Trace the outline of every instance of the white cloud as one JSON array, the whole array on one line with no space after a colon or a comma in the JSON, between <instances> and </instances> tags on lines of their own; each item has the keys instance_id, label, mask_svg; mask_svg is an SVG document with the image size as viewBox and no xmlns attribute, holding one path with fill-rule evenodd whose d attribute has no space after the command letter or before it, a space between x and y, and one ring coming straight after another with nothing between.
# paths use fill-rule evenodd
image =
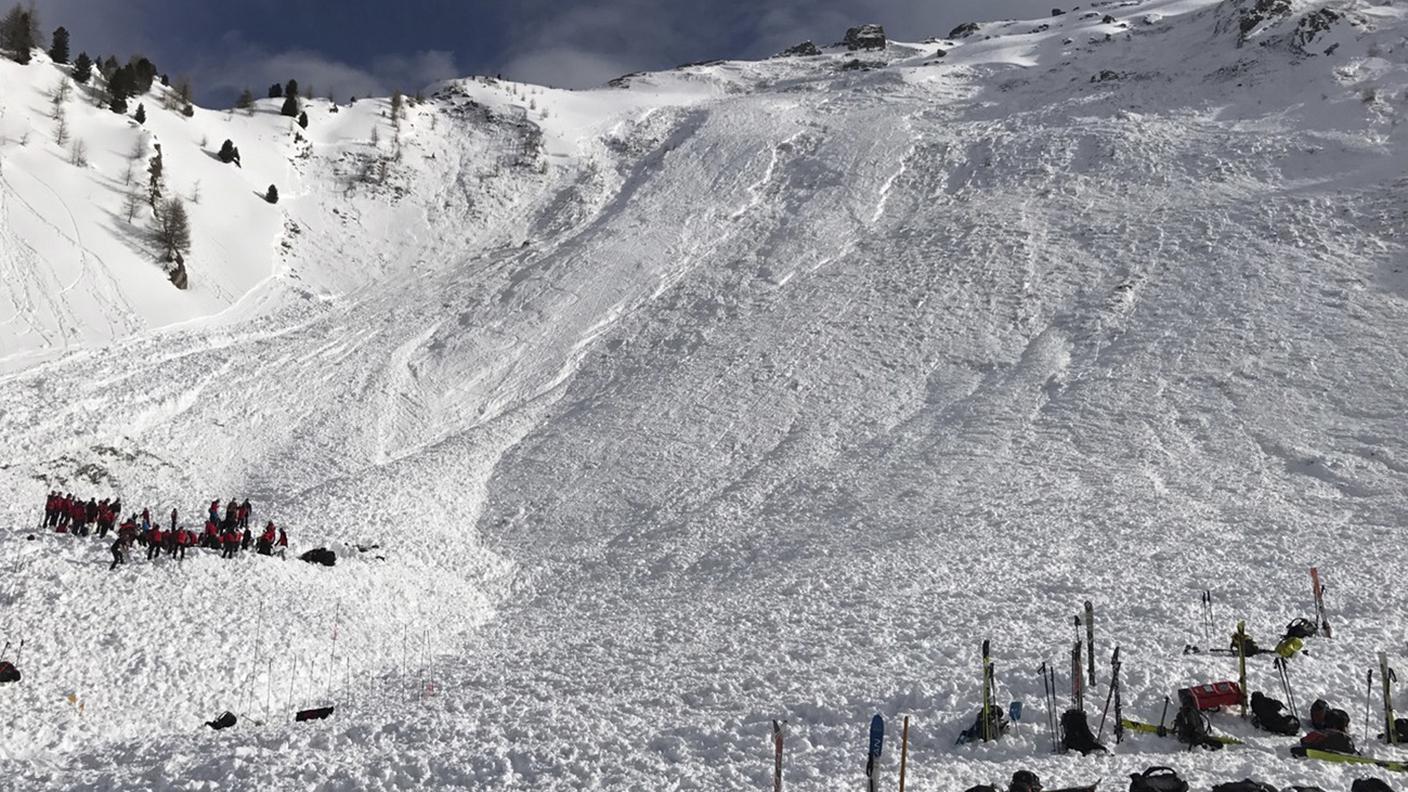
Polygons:
<instances>
[{"instance_id":1,"label":"white cloud","mask_svg":"<svg viewBox=\"0 0 1408 792\"><path fill-rule=\"evenodd\" d=\"M505 63L502 69L504 76L514 80L564 88L582 88L599 86L612 79L632 71L631 62L607 54L567 48L537 50L520 55Z\"/></svg>"}]
</instances>

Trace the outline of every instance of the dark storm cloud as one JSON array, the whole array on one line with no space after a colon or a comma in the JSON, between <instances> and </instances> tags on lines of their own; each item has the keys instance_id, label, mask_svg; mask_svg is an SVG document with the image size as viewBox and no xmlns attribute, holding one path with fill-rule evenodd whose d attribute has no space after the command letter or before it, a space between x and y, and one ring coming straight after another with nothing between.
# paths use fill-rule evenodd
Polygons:
<instances>
[{"instance_id":1,"label":"dark storm cloud","mask_svg":"<svg viewBox=\"0 0 1408 792\"><path fill-rule=\"evenodd\" d=\"M773 0L717 0L708 3L680 0L522 0L515 2L428 0L224 0L35 0L45 31L63 23L72 33L74 51L125 56L141 51L171 74L193 76L204 101L228 101L245 86L261 94L268 85L291 77L342 96L384 93L398 87L411 90L440 79L472 73L503 73L506 77L568 87L592 86L623 73L711 58L762 57L804 39L831 44L852 24L878 21L897 39L912 40L941 35L960 22L1048 14L1051 0Z\"/></svg>"}]
</instances>

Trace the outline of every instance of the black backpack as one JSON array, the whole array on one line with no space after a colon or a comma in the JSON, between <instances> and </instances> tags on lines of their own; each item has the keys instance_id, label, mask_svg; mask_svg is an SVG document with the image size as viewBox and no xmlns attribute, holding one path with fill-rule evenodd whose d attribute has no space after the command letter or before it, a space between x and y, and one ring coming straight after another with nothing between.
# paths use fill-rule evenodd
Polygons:
<instances>
[{"instance_id":1,"label":"black backpack","mask_svg":"<svg viewBox=\"0 0 1408 792\"><path fill-rule=\"evenodd\" d=\"M1042 792L1043 788L1039 778L1035 773L1025 770L1018 770L1013 775L1008 788L1008 792Z\"/></svg>"},{"instance_id":2,"label":"black backpack","mask_svg":"<svg viewBox=\"0 0 1408 792\"><path fill-rule=\"evenodd\" d=\"M1351 787L1351 792L1393 792L1393 789L1384 781L1380 779L1371 777L1354 780Z\"/></svg>"},{"instance_id":3,"label":"black backpack","mask_svg":"<svg viewBox=\"0 0 1408 792\"><path fill-rule=\"evenodd\" d=\"M1174 723L1174 733L1179 742L1191 746L1202 747L1212 750L1217 750L1223 747L1222 743L1212 738L1209 733L1210 725L1205 716L1193 706L1185 703L1177 713Z\"/></svg>"},{"instance_id":4,"label":"black backpack","mask_svg":"<svg viewBox=\"0 0 1408 792\"><path fill-rule=\"evenodd\" d=\"M1247 779L1241 781L1222 783L1212 787L1212 792L1279 792L1276 788L1268 784Z\"/></svg>"},{"instance_id":5,"label":"black backpack","mask_svg":"<svg viewBox=\"0 0 1408 792\"><path fill-rule=\"evenodd\" d=\"M1316 624L1305 618L1297 618L1290 623L1287 628L1285 634L1285 638L1295 638L1302 639L1314 637L1317 633L1319 628Z\"/></svg>"},{"instance_id":6,"label":"black backpack","mask_svg":"<svg viewBox=\"0 0 1408 792\"><path fill-rule=\"evenodd\" d=\"M1131 775L1129 792L1188 792L1189 786L1173 769L1163 766L1151 766L1141 773Z\"/></svg>"},{"instance_id":7,"label":"black backpack","mask_svg":"<svg viewBox=\"0 0 1408 792\"><path fill-rule=\"evenodd\" d=\"M237 722L237 717L232 713L227 711L214 720L206 722L207 726L214 730L221 730L235 726Z\"/></svg>"},{"instance_id":8,"label":"black backpack","mask_svg":"<svg viewBox=\"0 0 1408 792\"><path fill-rule=\"evenodd\" d=\"M1259 692L1254 692L1251 698L1250 705L1253 715L1252 722L1254 726L1275 733L1290 736L1298 734L1300 730L1300 723L1298 719L1283 712L1284 706L1282 702L1264 695Z\"/></svg>"},{"instance_id":9,"label":"black backpack","mask_svg":"<svg viewBox=\"0 0 1408 792\"><path fill-rule=\"evenodd\" d=\"M22 676L16 666L9 662L0 662L0 683L7 683L19 681Z\"/></svg>"},{"instance_id":10,"label":"black backpack","mask_svg":"<svg viewBox=\"0 0 1408 792\"><path fill-rule=\"evenodd\" d=\"M1071 709L1064 712L1061 717L1061 725L1063 736L1063 746L1068 750L1076 751L1085 756L1095 751L1106 752L1105 747L1098 742L1089 727L1085 712L1079 709Z\"/></svg>"}]
</instances>

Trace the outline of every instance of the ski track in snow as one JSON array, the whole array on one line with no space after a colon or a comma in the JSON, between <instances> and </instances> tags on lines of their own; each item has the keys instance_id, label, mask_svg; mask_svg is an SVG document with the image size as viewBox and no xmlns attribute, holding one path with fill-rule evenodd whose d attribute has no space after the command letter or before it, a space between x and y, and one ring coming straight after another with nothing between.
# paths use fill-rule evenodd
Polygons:
<instances>
[{"instance_id":1,"label":"ski track in snow","mask_svg":"<svg viewBox=\"0 0 1408 792\"><path fill-rule=\"evenodd\" d=\"M1292 52L1293 16L1238 48L1232 3L1148 0L1098 16L988 24L935 61L931 45L891 45L875 70L841 70L854 55L705 65L628 78L627 87L572 93L483 79L449 82L402 124L403 158L381 186L358 179L373 123L389 148L383 101L316 111L308 160L271 115L151 113L174 174L202 174L193 293L178 295L77 198L88 188L44 142L17 147L19 102L0 114L0 298L0 454L3 639L24 636L23 683L0 688L0 777L17 789L762 789L770 783L770 719L788 720L787 789L860 786L869 716L912 717L908 789L957 790L1032 768L1052 787L1121 779L1151 764L1173 764L1196 789L1243 777L1340 789L1373 770L1292 762L1288 744L1224 713L1213 724L1250 745L1202 755L1147 734L1091 759L1048 753L1038 665L1065 667L1072 615L1084 599L1096 603L1098 669L1120 644L1126 715L1156 721L1165 693L1237 674L1228 659L1178 651L1199 642L1197 593L1214 590L1220 643L1240 617L1263 646L1310 609L1307 567L1320 566L1337 635L1291 663L1302 714L1317 696L1351 712L1356 742L1378 757L1408 757L1361 735L1364 672L1378 649L1405 663L1397 569L1408 505L1406 238L1403 9L1376 5L1323 35L1341 44L1332 57ZM50 485L193 514L213 497L252 496L258 519L288 525L295 549L336 548L335 569L260 557L142 562L108 575L105 544L32 531ZM992 638L1000 702L1025 701L1025 719L999 743L954 746L977 709L982 639ZM133 132L123 121L73 109L75 129L94 138L94 178L112 179ZM246 173L210 164L194 139L248 139ZM339 712L325 723L287 724L292 709L334 701ZM1280 695L1270 663L1251 662L1251 687ZM229 708L243 723L218 734L200 724ZM274 178L285 197L276 209L252 195ZM892 741L881 764L888 785L897 770ZM47 78L27 78L39 107Z\"/></svg>"}]
</instances>

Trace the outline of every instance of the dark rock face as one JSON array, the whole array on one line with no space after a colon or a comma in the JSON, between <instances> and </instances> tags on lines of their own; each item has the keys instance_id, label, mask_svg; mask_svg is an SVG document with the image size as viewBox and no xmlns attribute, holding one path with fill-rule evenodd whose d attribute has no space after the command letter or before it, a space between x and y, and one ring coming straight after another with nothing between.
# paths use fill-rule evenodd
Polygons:
<instances>
[{"instance_id":1,"label":"dark rock face","mask_svg":"<svg viewBox=\"0 0 1408 792\"><path fill-rule=\"evenodd\" d=\"M1308 14L1299 21L1293 40L1295 47L1303 51L1313 45L1320 34L1330 31L1336 22L1340 20L1340 15L1329 9L1322 8Z\"/></svg>"},{"instance_id":2,"label":"dark rock face","mask_svg":"<svg viewBox=\"0 0 1408 792\"><path fill-rule=\"evenodd\" d=\"M176 260L171 263L169 271L169 278L172 284L177 288L181 290L186 290L189 286L189 277L182 258L178 255Z\"/></svg>"},{"instance_id":3,"label":"dark rock face","mask_svg":"<svg viewBox=\"0 0 1408 792\"><path fill-rule=\"evenodd\" d=\"M777 57L808 57L822 54L821 51L812 41L808 40L788 48L780 53Z\"/></svg>"},{"instance_id":4,"label":"dark rock face","mask_svg":"<svg viewBox=\"0 0 1408 792\"><path fill-rule=\"evenodd\" d=\"M1264 22L1291 14L1291 0L1258 0L1253 7L1242 12L1240 22L1240 31L1243 38Z\"/></svg>"},{"instance_id":5,"label":"dark rock face","mask_svg":"<svg viewBox=\"0 0 1408 792\"><path fill-rule=\"evenodd\" d=\"M979 31L979 24L975 22L968 22L955 27L948 35L948 39L958 39L967 37Z\"/></svg>"},{"instance_id":6,"label":"dark rock face","mask_svg":"<svg viewBox=\"0 0 1408 792\"><path fill-rule=\"evenodd\" d=\"M1062 9L1058 8L1051 8L1051 16L1054 17L1060 16L1065 13Z\"/></svg>"},{"instance_id":7,"label":"dark rock face","mask_svg":"<svg viewBox=\"0 0 1408 792\"><path fill-rule=\"evenodd\" d=\"M850 51L862 50L885 49L887 42L886 35L883 26L872 24L868 24L850 28L847 32L844 41Z\"/></svg>"}]
</instances>

